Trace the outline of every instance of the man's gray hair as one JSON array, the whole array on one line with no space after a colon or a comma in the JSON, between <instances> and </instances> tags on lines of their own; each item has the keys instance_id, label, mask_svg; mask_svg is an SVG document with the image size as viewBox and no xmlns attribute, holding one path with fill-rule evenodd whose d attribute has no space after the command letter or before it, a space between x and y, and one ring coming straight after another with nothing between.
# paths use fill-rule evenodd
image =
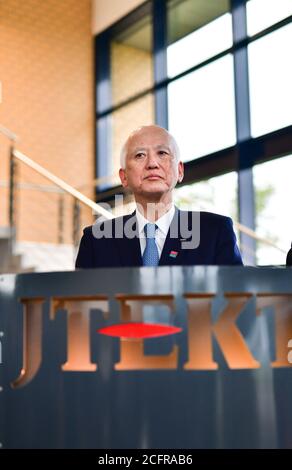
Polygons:
<instances>
[{"instance_id":1,"label":"man's gray hair","mask_svg":"<svg viewBox=\"0 0 292 470\"><path fill-rule=\"evenodd\" d=\"M160 126L156 125L152 125L150 126L142 126L136 129L131 133L122 147L120 154L120 164L121 168L125 168L129 140L133 135L137 133L141 130L148 127L155 127L164 130L169 136L171 145L171 149L175 158L178 163L180 159L180 152L179 147L175 139L172 134L171 134L164 128Z\"/></svg>"}]
</instances>

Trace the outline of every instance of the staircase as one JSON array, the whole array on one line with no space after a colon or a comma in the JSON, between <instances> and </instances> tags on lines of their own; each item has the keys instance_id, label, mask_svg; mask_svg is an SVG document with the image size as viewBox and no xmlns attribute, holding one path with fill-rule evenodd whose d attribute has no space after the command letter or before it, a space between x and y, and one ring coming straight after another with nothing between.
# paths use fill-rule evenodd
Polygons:
<instances>
[{"instance_id":1,"label":"staircase","mask_svg":"<svg viewBox=\"0 0 292 470\"><path fill-rule=\"evenodd\" d=\"M28 268L22 268L22 255L16 254L13 253L13 241L14 235L12 229L8 227L0 227L0 274L7 273L15 273L34 272L34 267Z\"/></svg>"}]
</instances>

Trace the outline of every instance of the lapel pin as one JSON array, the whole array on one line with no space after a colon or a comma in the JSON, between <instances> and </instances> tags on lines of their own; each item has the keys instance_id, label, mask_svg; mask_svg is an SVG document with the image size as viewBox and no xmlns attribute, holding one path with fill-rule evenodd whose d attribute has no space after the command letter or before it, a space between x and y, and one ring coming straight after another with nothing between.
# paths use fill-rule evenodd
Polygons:
<instances>
[{"instance_id":1,"label":"lapel pin","mask_svg":"<svg viewBox=\"0 0 292 470\"><path fill-rule=\"evenodd\" d=\"M178 254L178 252L173 250L171 250L169 254L170 257L175 258L176 258L176 257Z\"/></svg>"}]
</instances>

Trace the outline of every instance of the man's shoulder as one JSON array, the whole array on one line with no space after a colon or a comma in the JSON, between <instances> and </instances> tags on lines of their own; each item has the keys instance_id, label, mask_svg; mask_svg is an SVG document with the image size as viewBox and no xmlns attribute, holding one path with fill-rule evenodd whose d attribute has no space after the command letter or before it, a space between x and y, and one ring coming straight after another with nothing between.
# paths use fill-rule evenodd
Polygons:
<instances>
[{"instance_id":1,"label":"man's shoulder","mask_svg":"<svg viewBox=\"0 0 292 470\"><path fill-rule=\"evenodd\" d=\"M120 226L123 227L124 225L130 218L135 216L135 213L132 213L109 219L106 220L102 218L97 219L95 223L89 226L86 226L83 230L84 235L87 236L94 236L98 231L98 233L102 232L107 233L115 229Z\"/></svg>"},{"instance_id":2,"label":"man's shoulder","mask_svg":"<svg viewBox=\"0 0 292 470\"><path fill-rule=\"evenodd\" d=\"M226 222L232 222L232 220L230 217L215 213L206 211L188 211L180 210L180 212L181 216L185 216L184 215L189 217L189 219L192 219L192 217L200 217L200 222L203 223L211 223L218 224Z\"/></svg>"}]
</instances>

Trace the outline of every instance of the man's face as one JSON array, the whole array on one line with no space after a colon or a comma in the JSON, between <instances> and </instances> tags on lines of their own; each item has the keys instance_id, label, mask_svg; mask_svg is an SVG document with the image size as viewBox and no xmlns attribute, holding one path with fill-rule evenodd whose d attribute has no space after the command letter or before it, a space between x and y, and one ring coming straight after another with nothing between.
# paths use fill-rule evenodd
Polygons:
<instances>
[{"instance_id":1,"label":"man's face","mask_svg":"<svg viewBox=\"0 0 292 470\"><path fill-rule=\"evenodd\" d=\"M162 129L152 126L148 126L133 134L128 141L125 169L120 169L119 174L123 186L131 189L135 196L142 196L150 199L172 191L178 180L181 181L183 177L183 163L176 160L171 144L171 140L167 132Z\"/></svg>"}]
</instances>

